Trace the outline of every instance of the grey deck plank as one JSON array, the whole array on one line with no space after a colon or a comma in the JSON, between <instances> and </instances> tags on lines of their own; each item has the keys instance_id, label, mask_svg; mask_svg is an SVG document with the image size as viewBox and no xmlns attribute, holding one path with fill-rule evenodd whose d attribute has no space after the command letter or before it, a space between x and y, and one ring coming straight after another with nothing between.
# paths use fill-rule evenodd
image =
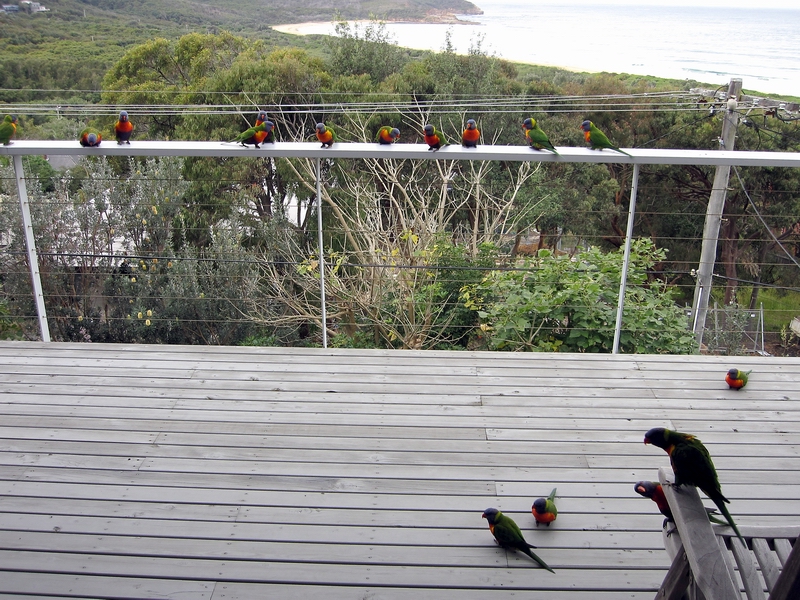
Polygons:
<instances>
[{"instance_id":1,"label":"grey deck plank","mask_svg":"<svg viewBox=\"0 0 800 600\"><path fill-rule=\"evenodd\" d=\"M734 361L739 368L754 370L749 387L731 392L722 380L731 360L720 357L542 355L499 353L150 346L0 342L0 597L86 597L299 598L324 593L327 598L517 598L570 600L653 597L669 565L660 532L662 518L652 503L632 492L634 481L654 478L669 459L661 450L642 445L644 431L658 425L695 432L710 449L739 525L781 524L800 520L800 360L742 356ZM479 513L490 505L509 513L557 571L554 576L496 547ZM557 485L560 517L550 528L535 528L529 504Z\"/></svg>"}]
</instances>

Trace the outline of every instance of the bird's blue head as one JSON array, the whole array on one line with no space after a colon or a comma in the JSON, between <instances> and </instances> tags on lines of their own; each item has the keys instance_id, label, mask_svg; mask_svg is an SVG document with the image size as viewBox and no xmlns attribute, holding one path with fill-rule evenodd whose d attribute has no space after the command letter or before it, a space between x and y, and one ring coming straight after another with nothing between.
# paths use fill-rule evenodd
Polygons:
<instances>
[{"instance_id":1,"label":"bird's blue head","mask_svg":"<svg viewBox=\"0 0 800 600\"><path fill-rule=\"evenodd\" d=\"M90 145L94 146L97 142L97 135L94 133L89 133L87 136L87 143Z\"/></svg>"},{"instance_id":2,"label":"bird's blue head","mask_svg":"<svg viewBox=\"0 0 800 600\"><path fill-rule=\"evenodd\" d=\"M526 130L529 130L534 128L536 124L536 120L532 118L528 118L523 121L522 128Z\"/></svg>"},{"instance_id":3,"label":"bird's blue head","mask_svg":"<svg viewBox=\"0 0 800 600\"><path fill-rule=\"evenodd\" d=\"M540 513L544 513L546 509L546 499L544 498L539 498L533 502L533 507L536 511Z\"/></svg>"},{"instance_id":4,"label":"bird's blue head","mask_svg":"<svg viewBox=\"0 0 800 600\"><path fill-rule=\"evenodd\" d=\"M591 129L592 123L590 120L584 120L581 125L581 129L586 132L587 132Z\"/></svg>"},{"instance_id":5,"label":"bird's blue head","mask_svg":"<svg viewBox=\"0 0 800 600\"><path fill-rule=\"evenodd\" d=\"M646 498L652 498L658 485L651 481L639 481L634 485L634 489L637 493Z\"/></svg>"},{"instance_id":6,"label":"bird's blue head","mask_svg":"<svg viewBox=\"0 0 800 600\"><path fill-rule=\"evenodd\" d=\"M398 128L393 128L390 132L389 136L393 139L398 139L400 136L400 132Z\"/></svg>"},{"instance_id":7,"label":"bird's blue head","mask_svg":"<svg viewBox=\"0 0 800 600\"><path fill-rule=\"evenodd\" d=\"M424 131L425 135L430 136L434 134L434 126L430 124L424 126Z\"/></svg>"},{"instance_id":8,"label":"bird's blue head","mask_svg":"<svg viewBox=\"0 0 800 600\"><path fill-rule=\"evenodd\" d=\"M644 439L644 445L651 444L666 450L669 444L666 439L667 431L664 427L655 427L646 432Z\"/></svg>"},{"instance_id":9,"label":"bird's blue head","mask_svg":"<svg viewBox=\"0 0 800 600\"><path fill-rule=\"evenodd\" d=\"M119 120L123 122L127 121L129 117L128 112L124 110L122 110L119 114Z\"/></svg>"},{"instance_id":10,"label":"bird's blue head","mask_svg":"<svg viewBox=\"0 0 800 600\"><path fill-rule=\"evenodd\" d=\"M495 508L488 508L482 513L482 518L486 518L489 524L494 525L498 516L501 512Z\"/></svg>"},{"instance_id":11,"label":"bird's blue head","mask_svg":"<svg viewBox=\"0 0 800 600\"><path fill-rule=\"evenodd\" d=\"M326 129L326 127L324 123L320 122L321 123L317 123L316 127L316 131L322 134L325 133Z\"/></svg>"},{"instance_id":12,"label":"bird's blue head","mask_svg":"<svg viewBox=\"0 0 800 600\"><path fill-rule=\"evenodd\" d=\"M467 129L475 129L476 127L476 121L473 119L469 119L467 122Z\"/></svg>"}]
</instances>

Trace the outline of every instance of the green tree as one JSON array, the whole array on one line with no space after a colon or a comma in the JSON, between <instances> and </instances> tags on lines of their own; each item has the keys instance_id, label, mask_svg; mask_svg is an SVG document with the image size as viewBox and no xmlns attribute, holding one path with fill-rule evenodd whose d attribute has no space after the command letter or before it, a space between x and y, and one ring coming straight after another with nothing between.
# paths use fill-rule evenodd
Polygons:
<instances>
[{"instance_id":1,"label":"green tree","mask_svg":"<svg viewBox=\"0 0 800 600\"><path fill-rule=\"evenodd\" d=\"M577 352L610 352L612 347L622 260L622 251L604 253L595 247L577 255L574 261L565 256L556 256L546 250L514 269L492 272L478 285L466 287L461 293L466 306L476 311L481 319L480 334L489 349ZM670 292L662 282L647 280L647 272L658 261L663 260L665 252L654 248L650 239L638 239L632 245L620 346L621 351L631 353L691 353L694 346L683 311L672 302Z\"/></svg>"},{"instance_id":2,"label":"green tree","mask_svg":"<svg viewBox=\"0 0 800 600\"><path fill-rule=\"evenodd\" d=\"M394 44L383 22L373 20L362 26L357 23L352 25L338 18L335 27L335 36L328 37L326 40L330 54L330 64L332 73L336 75L368 75L374 83L379 83L390 75L399 71L408 59L407 52Z\"/></svg>"}]
</instances>

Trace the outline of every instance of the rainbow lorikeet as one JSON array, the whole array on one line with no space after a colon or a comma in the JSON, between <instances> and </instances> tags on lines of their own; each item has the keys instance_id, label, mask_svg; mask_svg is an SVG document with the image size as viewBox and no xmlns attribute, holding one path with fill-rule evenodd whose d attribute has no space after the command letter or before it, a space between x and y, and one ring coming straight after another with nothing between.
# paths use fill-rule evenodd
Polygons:
<instances>
[{"instance_id":1,"label":"rainbow lorikeet","mask_svg":"<svg viewBox=\"0 0 800 600\"><path fill-rule=\"evenodd\" d=\"M644 442L662 448L668 453L675 476L675 486L692 485L703 491L714 503L744 544L744 541L725 504L730 502L721 492L721 488L716 470L706 447L693 435L658 427L649 430L645 435Z\"/></svg>"},{"instance_id":2,"label":"rainbow lorikeet","mask_svg":"<svg viewBox=\"0 0 800 600\"><path fill-rule=\"evenodd\" d=\"M92 128L85 128L80 134L79 143L84 147L95 147L100 145L102 140L102 135L96 130Z\"/></svg>"},{"instance_id":3,"label":"rainbow lorikeet","mask_svg":"<svg viewBox=\"0 0 800 600\"><path fill-rule=\"evenodd\" d=\"M130 138L134 129L134 125L130 121L127 111L123 110L119 113L119 117L114 126L115 135L118 145L126 144L130 144Z\"/></svg>"},{"instance_id":4,"label":"rainbow lorikeet","mask_svg":"<svg viewBox=\"0 0 800 600\"><path fill-rule=\"evenodd\" d=\"M609 141L608 137L589 120L582 121L581 128L584 133L585 140L593 150L602 150L608 148L631 157L631 155L615 146Z\"/></svg>"},{"instance_id":5,"label":"rainbow lorikeet","mask_svg":"<svg viewBox=\"0 0 800 600\"><path fill-rule=\"evenodd\" d=\"M634 490L642 496L651 499L657 506L662 515L665 517L664 526L669 521L674 521L673 515L663 491L661 484L651 481L639 481L634 486Z\"/></svg>"},{"instance_id":6,"label":"rainbow lorikeet","mask_svg":"<svg viewBox=\"0 0 800 600\"><path fill-rule=\"evenodd\" d=\"M256 148L259 148L259 144L264 143L274 143L273 129L275 125L270 121L265 121L259 125L249 128L237 136L232 142L239 143L244 146L251 144Z\"/></svg>"},{"instance_id":7,"label":"rainbow lorikeet","mask_svg":"<svg viewBox=\"0 0 800 600\"><path fill-rule=\"evenodd\" d=\"M534 516L536 521L537 527L543 523L548 526L552 522L556 520L558 512L554 500L555 500L557 488L553 488L548 498L539 498L535 500L532 506L532 513Z\"/></svg>"},{"instance_id":8,"label":"rainbow lorikeet","mask_svg":"<svg viewBox=\"0 0 800 600\"><path fill-rule=\"evenodd\" d=\"M665 495L661 484L653 481L639 481L634 486L634 490L643 497L651 499L657 506L662 515L664 515L665 519L662 527L666 526L668 522L674 522L674 517ZM710 521L717 524L725 525L726 523L715 517L711 514L717 509L706 508ZM674 529L667 533L671 534Z\"/></svg>"},{"instance_id":9,"label":"rainbow lorikeet","mask_svg":"<svg viewBox=\"0 0 800 600\"><path fill-rule=\"evenodd\" d=\"M321 143L323 148L324 147L330 148L337 139L336 132L329 126L327 126L321 122L316 124L316 137Z\"/></svg>"},{"instance_id":10,"label":"rainbow lorikeet","mask_svg":"<svg viewBox=\"0 0 800 600\"><path fill-rule=\"evenodd\" d=\"M4 145L11 145L11 138L15 135L16 131L17 115L6 115L2 123L0 123L0 142Z\"/></svg>"},{"instance_id":11,"label":"rainbow lorikeet","mask_svg":"<svg viewBox=\"0 0 800 600\"><path fill-rule=\"evenodd\" d=\"M530 550L536 547L529 544L525 541L520 529L514 521L495 508L488 508L483 513L482 518L487 519L490 530L499 545L504 548L522 552L530 557L544 568L554 573L554 572L544 561Z\"/></svg>"},{"instance_id":12,"label":"rainbow lorikeet","mask_svg":"<svg viewBox=\"0 0 800 600\"><path fill-rule=\"evenodd\" d=\"M448 144L442 132L435 128L435 126L429 124L424 126L423 130L425 143L429 145L429 150L434 151L439 150L442 145L446 145Z\"/></svg>"},{"instance_id":13,"label":"rainbow lorikeet","mask_svg":"<svg viewBox=\"0 0 800 600\"><path fill-rule=\"evenodd\" d=\"M748 376L752 371L745 372L738 369L732 368L726 373L725 380L730 389L736 389L738 390L746 386L748 382Z\"/></svg>"},{"instance_id":14,"label":"rainbow lorikeet","mask_svg":"<svg viewBox=\"0 0 800 600\"><path fill-rule=\"evenodd\" d=\"M376 140L379 144L384 145L389 145L394 143L400 137L400 133L399 129L388 126L382 126L378 131L376 135Z\"/></svg>"},{"instance_id":15,"label":"rainbow lorikeet","mask_svg":"<svg viewBox=\"0 0 800 600\"><path fill-rule=\"evenodd\" d=\"M557 155L558 153L546 134L540 127L536 119L532 118L528 118L523 121L522 128L525 132L525 136L528 143L532 149L539 150L545 149Z\"/></svg>"},{"instance_id":16,"label":"rainbow lorikeet","mask_svg":"<svg viewBox=\"0 0 800 600\"><path fill-rule=\"evenodd\" d=\"M475 119L469 119L466 124L466 127L462 135L462 146L469 148L476 148L480 137L480 132L477 127Z\"/></svg>"}]
</instances>

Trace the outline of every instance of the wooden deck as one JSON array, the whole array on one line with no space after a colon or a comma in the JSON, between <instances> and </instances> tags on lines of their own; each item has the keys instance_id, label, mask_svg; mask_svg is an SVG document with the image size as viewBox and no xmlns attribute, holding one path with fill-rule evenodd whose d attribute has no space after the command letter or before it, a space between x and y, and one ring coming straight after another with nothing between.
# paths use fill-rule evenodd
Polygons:
<instances>
[{"instance_id":1,"label":"wooden deck","mask_svg":"<svg viewBox=\"0 0 800 600\"><path fill-rule=\"evenodd\" d=\"M23 343L1 342L0 361L0 597L93 598L282 599L554 599L597 600L653 598L670 563L662 544L660 513L632 490L637 479L657 479L657 467L669 464L663 450L642 445L645 430L659 425L698 434L710 449L738 524L800 524L800 363L799 359L479 353ZM556 574L496 547L481 512L492 505L512 516ZM559 519L549 528L534 528L531 502L558 486ZM747 389L729 392L722 378L730 366L754 370Z\"/></svg>"}]
</instances>

